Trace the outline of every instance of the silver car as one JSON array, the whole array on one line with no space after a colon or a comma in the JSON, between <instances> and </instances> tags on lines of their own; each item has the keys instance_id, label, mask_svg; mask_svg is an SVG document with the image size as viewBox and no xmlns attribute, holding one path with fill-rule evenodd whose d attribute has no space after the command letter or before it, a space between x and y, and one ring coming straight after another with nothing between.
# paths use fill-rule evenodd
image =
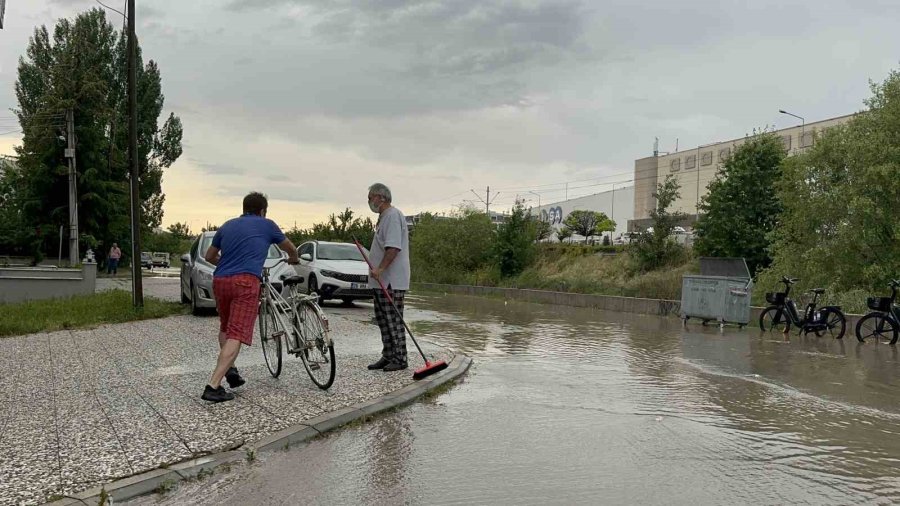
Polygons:
<instances>
[{"instance_id":1,"label":"silver car","mask_svg":"<svg viewBox=\"0 0 900 506\"><path fill-rule=\"evenodd\" d=\"M216 307L212 285L213 273L216 267L205 260L205 254L212 242L215 231L203 232L194 242L189 252L181 257L180 288L182 303L190 303L193 315L201 314L203 310ZM297 275L293 267L283 262L274 267L270 274L274 286L280 290L280 280L284 277L289 277ZM282 257L282 252L277 246L271 245L264 266L272 268Z\"/></svg>"}]
</instances>

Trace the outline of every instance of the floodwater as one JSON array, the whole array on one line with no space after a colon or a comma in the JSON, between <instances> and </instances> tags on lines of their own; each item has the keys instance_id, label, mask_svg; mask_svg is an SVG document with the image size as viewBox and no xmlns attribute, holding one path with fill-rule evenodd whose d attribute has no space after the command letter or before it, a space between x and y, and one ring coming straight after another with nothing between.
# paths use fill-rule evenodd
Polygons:
<instances>
[{"instance_id":1,"label":"floodwater","mask_svg":"<svg viewBox=\"0 0 900 506\"><path fill-rule=\"evenodd\" d=\"M850 332L844 340L765 334L756 329L730 330L692 326L684 328L679 320L458 296L410 296L408 313L421 338L461 350L476 360L468 375L452 389L366 423L349 427L292 449L260 455L259 459L161 496L140 499L140 504L452 504L609 504L811 503L816 504L889 503L900 501L900 381L898 348L883 344L859 344ZM369 318L368 309L357 308L360 319Z\"/></svg>"}]
</instances>

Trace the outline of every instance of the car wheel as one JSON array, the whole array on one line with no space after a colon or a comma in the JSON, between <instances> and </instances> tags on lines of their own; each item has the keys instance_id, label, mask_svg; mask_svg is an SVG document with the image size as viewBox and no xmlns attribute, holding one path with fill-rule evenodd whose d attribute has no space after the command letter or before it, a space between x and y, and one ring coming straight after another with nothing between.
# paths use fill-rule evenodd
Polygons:
<instances>
[{"instance_id":1,"label":"car wheel","mask_svg":"<svg viewBox=\"0 0 900 506\"><path fill-rule=\"evenodd\" d=\"M316 278L314 274L310 274L308 282L308 289L307 293L310 295L315 295L316 299L315 300L317 304L322 304L323 300L319 292Z\"/></svg>"},{"instance_id":2,"label":"car wheel","mask_svg":"<svg viewBox=\"0 0 900 506\"><path fill-rule=\"evenodd\" d=\"M198 296L197 291L192 282L191 284L191 295L190 299L191 305L191 313L196 316L200 316L202 312L202 308L199 307L197 303Z\"/></svg>"},{"instance_id":3,"label":"car wheel","mask_svg":"<svg viewBox=\"0 0 900 506\"><path fill-rule=\"evenodd\" d=\"M342 301L343 305L348 306L352 306L353 304L353 300L355 299L349 298L343 298Z\"/></svg>"}]
</instances>

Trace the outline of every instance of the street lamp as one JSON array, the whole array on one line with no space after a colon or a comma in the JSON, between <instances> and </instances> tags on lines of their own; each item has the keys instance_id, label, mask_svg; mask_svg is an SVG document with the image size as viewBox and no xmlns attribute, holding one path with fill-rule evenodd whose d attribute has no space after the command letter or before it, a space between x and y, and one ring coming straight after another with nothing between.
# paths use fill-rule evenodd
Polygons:
<instances>
[{"instance_id":1,"label":"street lamp","mask_svg":"<svg viewBox=\"0 0 900 506\"><path fill-rule=\"evenodd\" d=\"M801 139L804 132L805 126L805 119L802 117L798 115L788 112L784 110L780 110L777 112L797 118L801 120Z\"/></svg>"},{"instance_id":2,"label":"street lamp","mask_svg":"<svg viewBox=\"0 0 900 506\"><path fill-rule=\"evenodd\" d=\"M533 191L529 191L528 193L532 194L538 197L539 206L539 210L540 212L541 204L541 195Z\"/></svg>"}]
</instances>

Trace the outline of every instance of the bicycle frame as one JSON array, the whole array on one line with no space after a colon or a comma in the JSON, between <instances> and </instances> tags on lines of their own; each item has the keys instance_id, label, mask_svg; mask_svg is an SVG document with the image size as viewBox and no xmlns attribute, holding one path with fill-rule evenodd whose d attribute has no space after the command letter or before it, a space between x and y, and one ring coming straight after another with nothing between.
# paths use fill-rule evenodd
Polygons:
<instances>
[{"instance_id":1,"label":"bicycle frame","mask_svg":"<svg viewBox=\"0 0 900 506\"><path fill-rule=\"evenodd\" d=\"M807 332L819 330L823 330L827 327L824 316L830 311L840 311L840 306L825 306L818 308L818 301L819 293L813 292L813 299L807 303L806 307L802 316L801 316L794 300L789 297L794 280L783 279L782 281L785 285L785 296L783 304L776 304L775 306L782 310L782 313L787 316L791 324L798 328L798 332Z\"/></svg>"},{"instance_id":2,"label":"bicycle frame","mask_svg":"<svg viewBox=\"0 0 900 506\"><path fill-rule=\"evenodd\" d=\"M260 303L259 318L265 317L267 309L271 308L275 317L279 322L280 326L291 335L292 339L284 339L288 354L299 355L303 350L311 345L305 337L297 319L299 318L297 309L301 303L308 301L312 303L312 310L316 311L324 323L325 330L324 337L326 346L332 345L327 316L321 310L315 302L316 296L296 293L296 288L286 287L290 294L287 298L275 288L271 281L269 273L270 268L264 268L260 296Z\"/></svg>"}]
</instances>

